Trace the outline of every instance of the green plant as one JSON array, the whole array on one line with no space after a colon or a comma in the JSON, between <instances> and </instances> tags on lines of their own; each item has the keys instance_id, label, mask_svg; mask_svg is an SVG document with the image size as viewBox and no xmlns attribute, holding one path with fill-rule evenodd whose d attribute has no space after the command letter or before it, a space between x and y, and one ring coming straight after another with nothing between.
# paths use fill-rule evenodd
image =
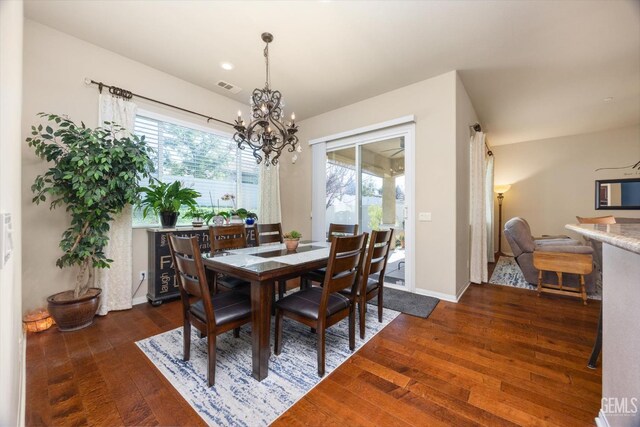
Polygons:
<instances>
[{"instance_id":1,"label":"green plant","mask_svg":"<svg viewBox=\"0 0 640 427\"><path fill-rule=\"evenodd\" d=\"M35 195L32 200L36 204L46 201L48 195L51 199L50 210L65 204L71 219L71 226L63 233L60 247L64 253L56 262L57 267L80 266L74 293L75 298L86 293L93 283L93 268L108 268L112 260L105 258L104 249L108 242L109 223L126 205L135 203L138 199L138 182L143 177L148 177L153 168L144 136L128 135L125 129L114 123L106 123L106 128L98 127L92 130L83 124L78 125L69 119L54 114L38 113L39 117L45 118L52 125L31 127L31 137L25 139L29 146L34 148L37 156L53 164L45 173L36 177L31 189Z\"/></svg>"},{"instance_id":2,"label":"green plant","mask_svg":"<svg viewBox=\"0 0 640 427\"><path fill-rule=\"evenodd\" d=\"M226 219L230 219L232 215L229 211L221 211L216 214L220 216L221 216Z\"/></svg>"},{"instance_id":3,"label":"green plant","mask_svg":"<svg viewBox=\"0 0 640 427\"><path fill-rule=\"evenodd\" d=\"M199 219L203 220L208 224L215 214L214 214L212 209L198 206L189 208L189 209L185 215L186 218Z\"/></svg>"},{"instance_id":4,"label":"green plant","mask_svg":"<svg viewBox=\"0 0 640 427\"><path fill-rule=\"evenodd\" d=\"M238 208L240 209L230 211L231 215L235 215L237 216L244 221L248 218L258 219L258 215L244 208Z\"/></svg>"},{"instance_id":5,"label":"green plant","mask_svg":"<svg viewBox=\"0 0 640 427\"><path fill-rule=\"evenodd\" d=\"M293 230L293 231L286 233L283 236L284 239L298 240L299 239L303 236L302 235L300 232Z\"/></svg>"},{"instance_id":6,"label":"green plant","mask_svg":"<svg viewBox=\"0 0 640 427\"><path fill-rule=\"evenodd\" d=\"M139 192L145 195L137 205L143 209L143 218L147 216L150 211L155 214L162 213L173 213L178 212L183 205L195 210L197 205L196 199L202 195L198 192L190 188L186 187L179 181L175 181L171 183L164 183L154 178L147 187L141 187Z\"/></svg>"}]
</instances>

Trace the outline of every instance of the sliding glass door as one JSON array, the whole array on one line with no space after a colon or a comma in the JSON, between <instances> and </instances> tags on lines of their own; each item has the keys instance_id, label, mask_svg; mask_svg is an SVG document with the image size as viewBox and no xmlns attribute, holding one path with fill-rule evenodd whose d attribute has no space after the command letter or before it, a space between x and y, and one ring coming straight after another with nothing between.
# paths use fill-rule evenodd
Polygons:
<instances>
[{"instance_id":1,"label":"sliding glass door","mask_svg":"<svg viewBox=\"0 0 640 427\"><path fill-rule=\"evenodd\" d=\"M405 192L405 137L397 137L373 142L357 142L351 145L326 151L326 203L325 230L332 223L357 223L361 231L370 233L374 230L394 229L392 248L385 279L388 284L404 287L406 262L405 251Z\"/></svg>"}]
</instances>

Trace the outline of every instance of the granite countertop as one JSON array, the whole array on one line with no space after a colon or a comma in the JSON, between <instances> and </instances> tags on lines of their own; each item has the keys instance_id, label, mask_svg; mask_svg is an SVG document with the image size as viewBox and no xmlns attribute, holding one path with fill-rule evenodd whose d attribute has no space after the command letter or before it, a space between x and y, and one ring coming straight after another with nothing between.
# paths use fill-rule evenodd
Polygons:
<instances>
[{"instance_id":1,"label":"granite countertop","mask_svg":"<svg viewBox=\"0 0 640 427\"><path fill-rule=\"evenodd\" d=\"M610 244L629 251L640 254L640 223L618 223L616 224L566 224L566 228L589 238L595 240Z\"/></svg>"}]
</instances>

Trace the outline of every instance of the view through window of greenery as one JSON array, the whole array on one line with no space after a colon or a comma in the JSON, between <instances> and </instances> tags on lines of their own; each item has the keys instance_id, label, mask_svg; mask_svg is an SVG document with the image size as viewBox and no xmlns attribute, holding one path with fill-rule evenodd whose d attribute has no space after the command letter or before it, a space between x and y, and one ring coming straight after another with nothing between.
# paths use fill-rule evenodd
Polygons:
<instances>
[{"instance_id":1,"label":"view through window of greenery","mask_svg":"<svg viewBox=\"0 0 640 427\"><path fill-rule=\"evenodd\" d=\"M259 189L258 178L258 165L249 150L240 150L230 137L207 130L193 128L144 116L139 114L136 118L134 132L140 136L144 135L148 145L154 149L152 156L156 169L155 176L161 181L169 183L178 180L201 193L198 204L202 208L218 211L242 208L257 213ZM135 209L133 216L133 226L153 226L159 224L159 219L152 214L143 219L141 210ZM182 208L178 220L178 225L189 225L192 219L186 217L187 210ZM225 194L235 195L235 200L222 200Z\"/></svg>"}]
</instances>

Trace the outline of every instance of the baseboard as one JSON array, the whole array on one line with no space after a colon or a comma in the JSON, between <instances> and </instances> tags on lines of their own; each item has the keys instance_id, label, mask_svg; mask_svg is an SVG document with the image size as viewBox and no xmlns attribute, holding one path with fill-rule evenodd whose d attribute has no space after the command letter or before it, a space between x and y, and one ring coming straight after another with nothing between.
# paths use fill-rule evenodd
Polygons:
<instances>
[{"instance_id":1,"label":"baseboard","mask_svg":"<svg viewBox=\"0 0 640 427\"><path fill-rule=\"evenodd\" d=\"M600 410L598 415L599 416L595 418L595 422L597 427L610 427L610 424L609 424L603 411L601 410Z\"/></svg>"},{"instance_id":2,"label":"baseboard","mask_svg":"<svg viewBox=\"0 0 640 427\"><path fill-rule=\"evenodd\" d=\"M413 291L417 294L433 297L442 300L450 302L457 303L458 301L457 297L454 295L442 293L434 291L426 290L417 288Z\"/></svg>"},{"instance_id":3,"label":"baseboard","mask_svg":"<svg viewBox=\"0 0 640 427\"><path fill-rule=\"evenodd\" d=\"M469 287L471 284L471 282L468 282L466 286L458 293L456 297L456 301L454 302L458 302Z\"/></svg>"},{"instance_id":4,"label":"baseboard","mask_svg":"<svg viewBox=\"0 0 640 427\"><path fill-rule=\"evenodd\" d=\"M143 295L132 299L132 305L137 305L145 303L147 303L147 297Z\"/></svg>"}]
</instances>

